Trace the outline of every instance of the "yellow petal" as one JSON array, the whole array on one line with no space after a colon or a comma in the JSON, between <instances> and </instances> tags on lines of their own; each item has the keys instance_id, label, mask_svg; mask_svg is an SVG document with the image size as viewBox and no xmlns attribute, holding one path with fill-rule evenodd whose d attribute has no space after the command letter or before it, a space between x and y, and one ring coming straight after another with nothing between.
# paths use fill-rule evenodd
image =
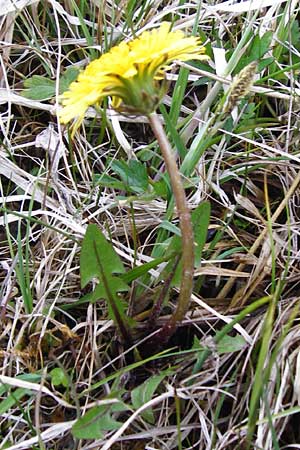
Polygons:
<instances>
[{"instance_id":1,"label":"yellow petal","mask_svg":"<svg viewBox=\"0 0 300 450\"><path fill-rule=\"evenodd\" d=\"M204 53L204 47L201 47L199 38L193 37L186 37L182 31L170 31L170 24L163 22L159 29L144 32L141 36L130 43L131 51L131 58L138 64L146 64L155 62L156 59L159 65L161 60L163 57L164 65L170 63L176 59L184 61L190 59L199 59L200 53Z\"/></svg>"}]
</instances>

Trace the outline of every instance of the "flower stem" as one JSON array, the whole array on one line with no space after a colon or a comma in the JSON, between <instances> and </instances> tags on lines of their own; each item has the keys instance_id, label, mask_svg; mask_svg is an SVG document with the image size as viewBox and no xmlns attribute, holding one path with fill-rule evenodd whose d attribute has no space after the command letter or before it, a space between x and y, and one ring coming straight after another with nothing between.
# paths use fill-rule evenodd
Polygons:
<instances>
[{"instance_id":1,"label":"flower stem","mask_svg":"<svg viewBox=\"0 0 300 450\"><path fill-rule=\"evenodd\" d=\"M169 321L162 329L162 338L165 337L165 342L169 339L176 329L177 324L182 321L189 307L193 285L194 263L194 240L191 216L187 202L179 170L177 166L175 155L172 149L161 122L155 111L148 116L151 127L160 147L166 166L169 175L174 196L180 225L182 242L182 272L179 299L177 306Z\"/></svg>"}]
</instances>

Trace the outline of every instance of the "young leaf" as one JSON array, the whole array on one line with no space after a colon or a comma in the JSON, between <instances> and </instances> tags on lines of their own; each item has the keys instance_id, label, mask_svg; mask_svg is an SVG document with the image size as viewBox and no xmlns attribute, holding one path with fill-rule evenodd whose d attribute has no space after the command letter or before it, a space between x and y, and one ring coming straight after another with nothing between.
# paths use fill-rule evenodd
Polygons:
<instances>
[{"instance_id":1,"label":"young leaf","mask_svg":"<svg viewBox=\"0 0 300 450\"><path fill-rule=\"evenodd\" d=\"M163 262L169 261L172 257L177 255L173 254L170 254L152 260L139 266L137 266L130 270L124 274L120 275L120 278L126 283L130 283L140 277L147 274L150 270L155 268L160 264Z\"/></svg>"},{"instance_id":2,"label":"young leaf","mask_svg":"<svg viewBox=\"0 0 300 450\"><path fill-rule=\"evenodd\" d=\"M37 75L33 75L32 77L25 80L24 83L24 87L27 88L23 90L22 95L25 97L33 100L42 101L50 99L54 97L56 92L56 81L43 76ZM73 67L69 67L61 77L59 83L59 94L60 94L67 90L71 82L72 82L78 77L79 69Z\"/></svg>"},{"instance_id":3,"label":"young leaf","mask_svg":"<svg viewBox=\"0 0 300 450\"><path fill-rule=\"evenodd\" d=\"M181 158L184 159L185 155L186 155L187 151L178 131L174 125L176 122L175 118L179 112L178 105L181 105L177 98L177 103L175 100L172 104L170 114L168 114L166 109L162 102L160 106L160 110L164 118L167 130L171 137L174 143L174 146L177 150ZM179 92L182 90L183 86L177 86ZM174 110L172 107L175 105ZM175 112L177 108L177 113Z\"/></svg>"},{"instance_id":4,"label":"young leaf","mask_svg":"<svg viewBox=\"0 0 300 450\"><path fill-rule=\"evenodd\" d=\"M166 230L175 235L180 236L181 236L181 232L179 228L174 224L171 222L166 220L162 220L159 226L159 228L162 228Z\"/></svg>"},{"instance_id":5,"label":"young leaf","mask_svg":"<svg viewBox=\"0 0 300 450\"><path fill-rule=\"evenodd\" d=\"M27 396L31 396L33 395L33 391L23 388L18 388L14 390L13 389L5 399L0 402L0 413L1 415L5 413L16 405L25 395ZM6 388L9 389L9 387Z\"/></svg>"},{"instance_id":6,"label":"young leaf","mask_svg":"<svg viewBox=\"0 0 300 450\"><path fill-rule=\"evenodd\" d=\"M108 275L106 279L108 285L111 292L112 293L116 294L118 292L127 292L129 289L129 287L123 279L119 277ZM90 299L91 302L94 302L100 299L107 299L107 292L104 285L101 283L96 286L96 287Z\"/></svg>"},{"instance_id":7,"label":"young leaf","mask_svg":"<svg viewBox=\"0 0 300 450\"><path fill-rule=\"evenodd\" d=\"M262 59L265 54L266 54L270 47L271 42L273 38L273 31L268 31L261 37L257 34L254 38L251 45L250 49L248 51L246 56L241 58L240 62L236 65L235 73L239 73L242 69L244 67L254 61L258 61Z\"/></svg>"},{"instance_id":8,"label":"young leaf","mask_svg":"<svg viewBox=\"0 0 300 450\"><path fill-rule=\"evenodd\" d=\"M59 87L59 94L61 94L67 90L68 89L70 84L77 79L79 73L79 69L75 67L69 67L60 78Z\"/></svg>"},{"instance_id":9,"label":"young leaf","mask_svg":"<svg viewBox=\"0 0 300 450\"><path fill-rule=\"evenodd\" d=\"M250 62L257 60L258 60L264 56L269 49L274 35L273 31L267 31L261 38L257 33L254 37L249 56L250 60Z\"/></svg>"},{"instance_id":10,"label":"young leaf","mask_svg":"<svg viewBox=\"0 0 300 450\"><path fill-rule=\"evenodd\" d=\"M226 335L218 342L217 347L217 352L220 354L228 353L232 353L240 350L245 346L246 342L244 338L240 335L235 335L237 336L233 337L229 335Z\"/></svg>"},{"instance_id":11,"label":"young leaf","mask_svg":"<svg viewBox=\"0 0 300 450\"><path fill-rule=\"evenodd\" d=\"M106 174L95 174L94 179L95 183L100 185L101 186L108 187L112 189L125 190L126 190L126 185L122 182L118 180L113 177Z\"/></svg>"},{"instance_id":12,"label":"young leaf","mask_svg":"<svg viewBox=\"0 0 300 450\"><path fill-rule=\"evenodd\" d=\"M168 188L164 179L163 177L162 179L154 182L151 182L152 187L157 197L159 197L166 198L168 194Z\"/></svg>"},{"instance_id":13,"label":"young leaf","mask_svg":"<svg viewBox=\"0 0 300 450\"><path fill-rule=\"evenodd\" d=\"M126 290L126 283L114 274L120 274L126 272L120 259L114 250L112 244L108 242L103 234L95 224L90 224L87 229L82 245L80 260L81 286L84 287L95 277L99 279L99 285L91 297L93 301L103 298L107 300L108 307L110 316L118 327L121 334L125 342L129 345L132 340L129 329L130 325L129 320L125 313L126 307L118 296L118 292Z\"/></svg>"},{"instance_id":14,"label":"young leaf","mask_svg":"<svg viewBox=\"0 0 300 450\"><path fill-rule=\"evenodd\" d=\"M146 168L144 164L137 160L130 160L128 164L124 161L113 160L111 164L112 169L118 174L126 186L129 191L139 194L144 193L148 189L149 183L148 176Z\"/></svg>"},{"instance_id":15,"label":"young leaf","mask_svg":"<svg viewBox=\"0 0 300 450\"><path fill-rule=\"evenodd\" d=\"M199 267L201 263L201 258L203 249L206 242L206 237L210 219L210 214L211 208L209 202L202 202L192 213L192 219L194 235L195 245L195 266Z\"/></svg>"},{"instance_id":16,"label":"young leaf","mask_svg":"<svg viewBox=\"0 0 300 450\"><path fill-rule=\"evenodd\" d=\"M3 397L8 391L8 396L0 402L0 415L3 414L16 405L20 399L24 396L30 396L34 394L33 391L25 388L17 388L15 389L6 384L0 384L0 396ZM31 374L24 374L16 376L16 379L22 380L34 383L40 382L41 378L40 374L33 373Z\"/></svg>"},{"instance_id":17,"label":"young leaf","mask_svg":"<svg viewBox=\"0 0 300 450\"><path fill-rule=\"evenodd\" d=\"M117 421L111 416L112 412L118 410L120 411L128 409L127 406L120 402L116 405L119 405L119 409L112 408L115 405L102 405L93 407L89 411L76 421L72 428L72 433L75 438L80 439L99 439L103 438L105 431L110 431L118 429L123 424Z\"/></svg>"},{"instance_id":18,"label":"young leaf","mask_svg":"<svg viewBox=\"0 0 300 450\"><path fill-rule=\"evenodd\" d=\"M22 93L23 96L30 99L40 101L46 100L52 98L55 94L55 81L39 75L34 75L33 77L29 78L24 81L24 85L26 89Z\"/></svg>"},{"instance_id":19,"label":"young leaf","mask_svg":"<svg viewBox=\"0 0 300 450\"><path fill-rule=\"evenodd\" d=\"M85 235L82 244L80 260L81 287L84 288L93 278L101 276L96 252L94 250L94 245L101 256L101 262L106 276L110 277L114 274L120 274L125 272L124 267L119 257L114 250L111 244L107 240L96 224L89 224Z\"/></svg>"},{"instance_id":20,"label":"young leaf","mask_svg":"<svg viewBox=\"0 0 300 450\"><path fill-rule=\"evenodd\" d=\"M165 370L162 374L153 376L145 381L144 383L134 389L131 393L131 397L132 403L134 408L137 409L152 399L153 396L158 387L167 374ZM141 414L144 419L153 425L155 421L152 409L147 409Z\"/></svg>"},{"instance_id":21,"label":"young leaf","mask_svg":"<svg viewBox=\"0 0 300 450\"><path fill-rule=\"evenodd\" d=\"M69 382L68 378L65 373L61 368L58 367L53 369L50 372L51 381L54 386L58 386L62 385L64 387L68 387Z\"/></svg>"},{"instance_id":22,"label":"young leaf","mask_svg":"<svg viewBox=\"0 0 300 450\"><path fill-rule=\"evenodd\" d=\"M203 202L193 211L191 217L193 226L195 246L194 253L195 251L195 266L199 267L201 263L201 259L202 251L206 241L206 237L209 224L210 216L210 202ZM181 249L181 238L175 234L172 239L170 244L167 250L167 256L170 252L175 253L180 253ZM172 281L172 285L179 285L182 268L181 262L179 263L176 270ZM172 270L173 265L173 261L171 260L166 267L165 271L163 273L163 278L166 278L168 273Z\"/></svg>"}]
</instances>

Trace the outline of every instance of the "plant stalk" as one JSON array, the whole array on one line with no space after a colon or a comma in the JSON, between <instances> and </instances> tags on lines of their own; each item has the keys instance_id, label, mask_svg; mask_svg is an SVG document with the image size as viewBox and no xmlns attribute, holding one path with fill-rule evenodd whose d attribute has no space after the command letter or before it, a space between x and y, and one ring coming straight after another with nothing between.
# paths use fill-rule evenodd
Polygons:
<instances>
[{"instance_id":1,"label":"plant stalk","mask_svg":"<svg viewBox=\"0 0 300 450\"><path fill-rule=\"evenodd\" d=\"M174 332L178 323L182 321L189 307L193 286L194 262L194 238L190 212L184 190L179 170L177 166L175 155L172 149L161 122L155 111L148 116L151 127L160 147L170 179L171 185L173 192L180 224L182 244L182 271L180 291L177 307L170 319L157 336L166 342Z\"/></svg>"}]
</instances>

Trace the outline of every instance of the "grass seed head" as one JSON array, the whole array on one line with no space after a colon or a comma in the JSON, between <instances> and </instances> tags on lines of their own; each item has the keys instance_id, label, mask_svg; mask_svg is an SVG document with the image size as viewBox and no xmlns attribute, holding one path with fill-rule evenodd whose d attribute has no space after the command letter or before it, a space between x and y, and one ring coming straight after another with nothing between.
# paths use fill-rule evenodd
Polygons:
<instances>
[{"instance_id":1,"label":"grass seed head","mask_svg":"<svg viewBox=\"0 0 300 450\"><path fill-rule=\"evenodd\" d=\"M240 99L244 97L248 94L253 83L255 74L257 69L257 63L255 60L241 70L241 71L234 79L228 95L228 100L225 106L224 113L230 114Z\"/></svg>"}]
</instances>

